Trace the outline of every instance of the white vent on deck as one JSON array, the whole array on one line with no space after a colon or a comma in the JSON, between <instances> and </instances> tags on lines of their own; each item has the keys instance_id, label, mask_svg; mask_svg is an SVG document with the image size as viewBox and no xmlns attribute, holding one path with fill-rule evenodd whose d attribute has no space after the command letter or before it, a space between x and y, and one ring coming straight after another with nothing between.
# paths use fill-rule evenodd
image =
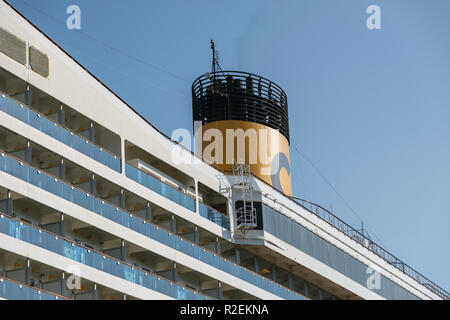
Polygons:
<instances>
[{"instance_id":1,"label":"white vent on deck","mask_svg":"<svg viewBox=\"0 0 450 320\"><path fill-rule=\"evenodd\" d=\"M23 65L27 64L26 63L26 42L18 38L4 29L0 27L0 52L13 59Z\"/></svg>"}]
</instances>

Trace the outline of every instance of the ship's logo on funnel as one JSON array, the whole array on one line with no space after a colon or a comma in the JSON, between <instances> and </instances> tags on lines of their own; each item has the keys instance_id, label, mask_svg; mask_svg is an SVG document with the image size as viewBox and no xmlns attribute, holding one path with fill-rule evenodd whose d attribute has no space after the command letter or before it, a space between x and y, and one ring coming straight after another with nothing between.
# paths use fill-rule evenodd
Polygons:
<instances>
[{"instance_id":1,"label":"ship's logo on funnel","mask_svg":"<svg viewBox=\"0 0 450 320\"><path fill-rule=\"evenodd\" d=\"M283 191L282 185L281 184L280 173L282 168L285 168L289 176L290 174L290 165L289 161L287 157L284 153L280 152L275 155L275 156L272 161L271 168L271 178L272 186L281 191Z\"/></svg>"}]
</instances>

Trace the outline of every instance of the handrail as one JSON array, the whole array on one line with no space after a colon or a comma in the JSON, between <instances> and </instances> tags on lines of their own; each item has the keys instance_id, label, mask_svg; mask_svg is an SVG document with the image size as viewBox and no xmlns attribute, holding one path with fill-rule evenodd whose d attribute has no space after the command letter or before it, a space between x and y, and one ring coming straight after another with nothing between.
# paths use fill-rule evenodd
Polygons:
<instances>
[{"instance_id":1,"label":"handrail","mask_svg":"<svg viewBox=\"0 0 450 320\"><path fill-rule=\"evenodd\" d=\"M229 219L229 218L228 214L223 213L214 208L207 204L199 200L199 204L200 203L210 209L213 210L218 213Z\"/></svg>"},{"instance_id":2,"label":"handrail","mask_svg":"<svg viewBox=\"0 0 450 320\"><path fill-rule=\"evenodd\" d=\"M445 290L418 272L408 265L404 263L391 254L380 246L368 239L369 243L378 248L383 252L387 253L408 268L415 275L413 276L405 272L404 270L394 265L398 269L409 276L414 280L430 289L433 292L442 298L446 300L450 300L450 294ZM300 206L306 210L316 215L323 220L342 232L346 235L353 239L355 239L343 231L343 230L316 214L314 212L295 200L296 198L288 196L281 191L271 185L256 175L252 173L253 178L254 178L265 185L269 187L283 197L287 198L296 204ZM345 222L327 210L322 207L318 205L313 204L319 207L328 212L343 225L347 226L358 233L360 233ZM391 264L393 264L383 256L377 252L372 250L374 253L384 260ZM225 170L220 170L224 174L231 174L233 171ZM420 281L420 277L428 281L428 283L422 282ZM310 203L310 201L304 200Z\"/></svg>"},{"instance_id":3,"label":"handrail","mask_svg":"<svg viewBox=\"0 0 450 320\"><path fill-rule=\"evenodd\" d=\"M305 199L294 197L289 197L295 202L308 211L314 214L342 232L354 240L356 240L384 260L395 267L439 296L446 300L450 300L450 293L437 285L414 269L396 257L364 235L360 231L355 229L332 213L328 210L319 205ZM326 217L322 217L319 213L320 211L324 212ZM359 236L364 242L362 243L354 236ZM305 204L305 203L310 205L309 209ZM313 211L313 207L317 209ZM334 223L335 219L338 223ZM399 267L400 264L403 267ZM296 200L301 202L294 201Z\"/></svg>"},{"instance_id":4,"label":"handrail","mask_svg":"<svg viewBox=\"0 0 450 320\"><path fill-rule=\"evenodd\" d=\"M158 228L195 246L211 253L215 256L220 256L224 260L229 262L235 265L239 265L233 261L217 253L208 248L200 246L200 245L182 236L175 233L168 229L156 224L151 221L144 218L140 216L105 199L101 198L97 195L71 184L52 174L46 171L43 172L48 175L61 182L67 185L92 196L104 202L137 218ZM239 266L243 269L248 271L269 281L279 286L289 290L297 294L302 296L307 299L310 299L300 293L291 289L284 285L276 282L271 279L267 278L244 266L240 265ZM5 154L21 163L27 163L28 166L40 172L43 171L32 164L31 164L4 151L0 153L1 155ZM87 249L92 250L91 247Z\"/></svg>"},{"instance_id":5,"label":"handrail","mask_svg":"<svg viewBox=\"0 0 450 320\"><path fill-rule=\"evenodd\" d=\"M0 94L18 103L22 106L33 112L37 113L39 117L40 116L43 117L52 122L58 126L67 130L93 145L96 146L103 151L105 151L115 157L119 159L122 157L101 146L89 139L88 139L65 125L58 122L44 114L31 107L11 96L7 94L0 90Z\"/></svg>"},{"instance_id":6,"label":"handrail","mask_svg":"<svg viewBox=\"0 0 450 320\"><path fill-rule=\"evenodd\" d=\"M160 179L160 178L148 173L132 164L128 161L126 161L127 164L148 175L162 183L171 188L189 197L194 200L197 198L191 195L186 192L182 191L178 189L166 182Z\"/></svg>"},{"instance_id":7,"label":"handrail","mask_svg":"<svg viewBox=\"0 0 450 320\"><path fill-rule=\"evenodd\" d=\"M56 298L61 298L65 300L73 300L70 298L66 297L59 294L55 293L42 289L31 286L9 278L2 276L0 276L0 280L1 279L17 284L28 288L33 289L37 291L46 293L58 297Z\"/></svg>"},{"instance_id":8,"label":"handrail","mask_svg":"<svg viewBox=\"0 0 450 320\"><path fill-rule=\"evenodd\" d=\"M8 218L19 222L27 225L35 229L39 230L56 237L64 240L76 246L81 247L89 251L91 251L100 255L111 259L122 264L127 265L132 268L140 270L146 274L150 274L156 277L167 281L173 285L177 285L198 294L203 295L209 298L216 299L208 295L192 289L182 284L173 281L162 276L149 271L135 265L133 265L125 261L118 259L117 258L98 251L89 247L85 246L84 244L80 244L60 235L32 224L9 215L0 211L0 215L8 217Z\"/></svg>"},{"instance_id":9,"label":"handrail","mask_svg":"<svg viewBox=\"0 0 450 320\"><path fill-rule=\"evenodd\" d=\"M267 83L273 85L273 89L277 89L275 90L281 94L279 95L285 96L287 96L286 95L283 89L278 85L274 82L267 78L253 73L240 71L232 70L226 70L224 71L215 71L217 72L211 76L216 77L218 77L223 78L229 74L239 76L243 78L247 76L251 76L255 78L256 79L260 79L264 80L263 84L265 85ZM201 75L194 80L193 83L200 82L198 81L205 77L205 75Z\"/></svg>"}]
</instances>

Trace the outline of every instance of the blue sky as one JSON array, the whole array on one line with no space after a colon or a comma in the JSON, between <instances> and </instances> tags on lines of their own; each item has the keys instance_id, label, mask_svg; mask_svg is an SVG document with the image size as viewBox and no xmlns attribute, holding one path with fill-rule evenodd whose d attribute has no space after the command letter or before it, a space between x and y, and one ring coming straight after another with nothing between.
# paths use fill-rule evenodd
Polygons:
<instances>
[{"instance_id":1,"label":"blue sky","mask_svg":"<svg viewBox=\"0 0 450 320\"><path fill-rule=\"evenodd\" d=\"M211 59L209 40L213 38L220 53L220 61L223 69L248 71L269 78L283 87L288 95L291 137L291 161L294 195L308 199L327 207L333 206L333 212L352 225L359 227L361 218L373 233L372 238L381 243L392 253L445 289L450 290L450 277L446 270L450 262L449 250L450 138L450 2L418 0L347 0L209 1L203 0L181 1L39 0L9 0L13 5L162 131L170 135L175 128L192 128L190 84L198 76L210 70ZM81 32L66 29L66 9L71 3L81 7ZM381 8L381 30L368 30L366 26L366 8L374 3ZM314 164L351 206L352 211L296 149L301 150ZM111 49L92 38L98 39L147 63L142 64Z\"/></svg>"}]
</instances>

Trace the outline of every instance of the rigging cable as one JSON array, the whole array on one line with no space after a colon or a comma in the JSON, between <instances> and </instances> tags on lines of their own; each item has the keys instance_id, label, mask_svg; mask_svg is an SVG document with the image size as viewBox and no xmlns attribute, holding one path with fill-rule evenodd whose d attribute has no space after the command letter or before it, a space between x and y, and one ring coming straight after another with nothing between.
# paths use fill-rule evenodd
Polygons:
<instances>
[{"instance_id":1,"label":"rigging cable","mask_svg":"<svg viewBox=\"0 0 450 320\"><path fill-rule=\"evenodd\" d=\"M363 221L363 220L360 215L356 212L346 199L341 195L333 185L325 176L321 171L306 154L298 145L294 143L294 147L295 151L309 163L319 175L328 185L336 194L343 202L354 215L361 221ZM365 225L370 232L377 239L379 243L383 245L383 247L387 249L387 247L373 231L369 228L367 224L365 224Z\"/></svg>"},{"instance_id":2,"label":"rigging cable","mask_svg":"<svg viewBox=\"0 0 450 320\"><path fill-rule=\"evenodd\" d=\"M166 74L172 77L190 84L191 82L183 77L153 64L147 62L142 59L129 54L128 53L109 44L102 40L96 38L84 32L79 29L73 29L88 39L94 41L103 46L130 59L131 59L143 65ZM65 22L33 6L24 0L17 0L25 5L39 13L49 18L58 23L65 25Z\"/></svg>"}]
</instances>

